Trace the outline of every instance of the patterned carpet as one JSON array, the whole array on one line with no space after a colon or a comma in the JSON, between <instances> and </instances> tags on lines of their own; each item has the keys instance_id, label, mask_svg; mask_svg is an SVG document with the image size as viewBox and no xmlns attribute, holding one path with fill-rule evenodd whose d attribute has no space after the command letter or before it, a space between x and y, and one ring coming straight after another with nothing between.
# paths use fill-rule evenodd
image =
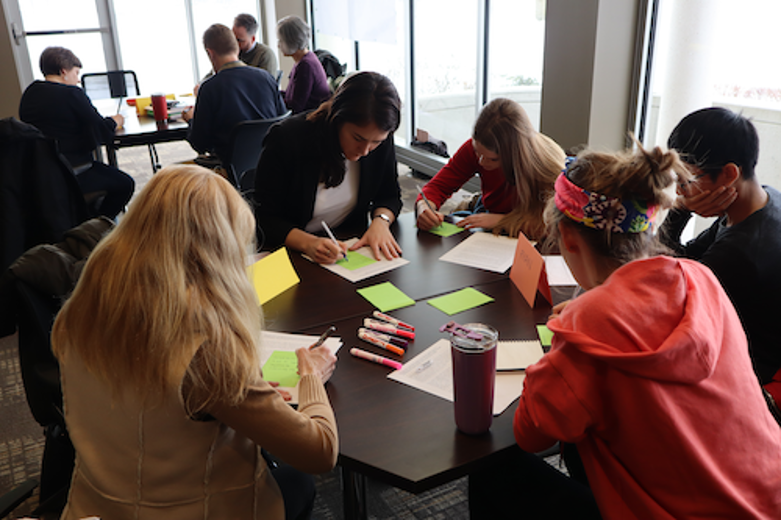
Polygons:
<instances>
[{"instance_id":1,"label":"patterned carpet","mask_svg":"<svg viewBox=\"0 0 781 520\"><path fill-rule=\"evenodd\" d=\"M0 493L4 493L28 479L39 476L43 447L42 429L32 418L25 399L18 362L16 335L0 339L0 439ZM468 519L466 479L461 479L422 494L414 495L374 481L369 481L367 491L369 515L371 519ZM343 518L339 467L330 473L316 477L318 492L313 518L327 520ZM148 154L145 148L138 147L119 150L119 166L136 179L138 191L151 176L151 168ZM195 154L186 143L166 143L157 147L161 163L165 164L192 159ZM406 166L399 165L399 177L405 203L404 211L410 211L417 193L416 186L426 182L415 177ZM12 519L30 512L38 502L35 496L14 511ZM462 190L451 199L453 205L472 194Z\"/></svg>"}]
</instances>

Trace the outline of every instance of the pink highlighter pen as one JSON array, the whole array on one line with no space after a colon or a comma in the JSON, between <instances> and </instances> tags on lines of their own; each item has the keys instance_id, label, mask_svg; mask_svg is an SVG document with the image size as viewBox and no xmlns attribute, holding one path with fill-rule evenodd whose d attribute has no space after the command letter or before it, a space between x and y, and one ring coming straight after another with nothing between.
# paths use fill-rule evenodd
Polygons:
<instances>
[{"instance_id":1,"label":"pink highlighter pen","mask_svg":"<svg viewBox=\"0 0 781 520\"><path fill-rule=\"evenodd\" d=\"M364 327L370 329L385 333L396 335L404 338L411 339L415 339L415 332L401 328L397 328L396 326L389 323L369 318L365 318L363 324Z\"/></svg>"},{"instance_id":2,"label":"pink highlighter pen","mask_svg":"<svg viewBox=\"0 0 781 520\"><path fill-rule=\"evenodd\" d=\"M358 348L354 347L350 349L350 353L354 356L370 361L387 366L396 370L400 370L403 366L402 363L365 351Z\"/></svg>"}]
</instances>

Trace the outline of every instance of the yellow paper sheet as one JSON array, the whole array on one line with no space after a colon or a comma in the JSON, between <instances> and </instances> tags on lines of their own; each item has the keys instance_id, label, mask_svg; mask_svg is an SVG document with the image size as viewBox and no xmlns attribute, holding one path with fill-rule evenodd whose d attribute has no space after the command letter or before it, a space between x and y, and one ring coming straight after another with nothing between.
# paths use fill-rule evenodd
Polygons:
<instances>
[{"instance_id":1,"label":"yellow paper sheet","mask_svg":"<svg viewBox=\"0 0 781 520\"><path fill-rule=\"evenodd\" d=\"M292 265L286 248L282 247L248 267L249 275L257 294L259 305L264 304L291 287L299 283L300 279Z\"/></svg>"}]
</instances>

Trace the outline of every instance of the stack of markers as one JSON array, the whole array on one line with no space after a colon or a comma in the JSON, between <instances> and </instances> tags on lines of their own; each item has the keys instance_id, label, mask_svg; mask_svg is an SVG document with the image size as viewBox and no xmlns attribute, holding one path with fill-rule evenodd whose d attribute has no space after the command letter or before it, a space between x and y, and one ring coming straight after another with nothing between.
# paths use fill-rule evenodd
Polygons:
<instances>
[{"instance_id":1,"label":"stack of markers","mask_svg":"<svg viewBox=\"0 0 781 520\"><path fill-rule=\"evenodd\" d=\"M403 356L408 345L408 340L414 340L415 334L413 326L378 311L373 311L373 318L364 318L364 327L359 328L358 333L359 338L375 346L393 353L399 356ZM402 368L402 363L353 347L350 351L352 355L391 367L398 370Z\"/></svg>"}]
</instances>

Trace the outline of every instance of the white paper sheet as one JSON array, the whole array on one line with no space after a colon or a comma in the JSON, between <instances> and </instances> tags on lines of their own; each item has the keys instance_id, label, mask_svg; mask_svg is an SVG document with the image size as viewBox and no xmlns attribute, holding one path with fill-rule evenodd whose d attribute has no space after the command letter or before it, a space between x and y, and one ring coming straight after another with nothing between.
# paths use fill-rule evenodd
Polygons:
<instances>
[{"instance_id":1,"label":"white paper sheet","mask_svg":"<svg viewBox=\"0 0 781 520\"><path fill-rule=\"evenodd\" d=\"M514 341L499 341L497 344L497 371L524 370L529 366L540 360L544 354L542 346L539 340L518 340Z\"/></svg>"},{"instance_id":2,"label":"white paper sheet","mask_svg":"<svg viewBox=\"0 0 781 520\"><path fill-rule=\"evenodd\" d=\"M381 259L372 264L354 270L350 270L337 264L326 265L322 265L322 267L354 283L397 268L409 263L409 261L400 257L392 260L388 260L381 255ZM355 251L369 258L374 259L372 249L366 246ZM349 247L358 241L358 238L352 238L343 242ZM303 255L306 259L313 261L308 256Z\"/></svg>"},{"instance_id":3,"label":"white paper sheet","mask_svg":"<svg viewBox=\"0 0 781 520\"><path fill-rule=\"evenodd\" d=\"M387 377L398 382L405 384L447 400L453 401L452 365L449 340L443 339L437 342L414 358L406 362L402 369L390 373ZM493 415L499 415L516 399L521 395L525 373L521 371L496 373L494 396Z\"/></svg>"},{"instance_id":4,"label":"white paper sheet","mask_svg":"<svg viewBox=\"0 0 781 520\"><path fill-rule=\"evenodd\" d=\"M318 340L319 336L283 333L267 331L261 331L261 355L260 355L261 367L265 365L271 355L275 351L280 351L295 352L298 348L310 346ZM336 354L343 344L341 338L337 337L328 337L323 344ZM291 400L286 403L293 405L298 405L298 386L293 388L287 387L279 387L287 391L291 394Z\"/></svg>"},{"instance_id":5,"label":"white paper sheet","mask_svg":"<svg viewBox=\"0 0 781 520\"><path fill-rule=\"evenodd\" d=\"M577 286L578 284L562 256L556 255L551 256L543 256L545 263L549 286Z\"/></svg>"},{"instance_id":6,"label":"white paper sheet","mask_svg":"<svg viewBox=\"0 0 781 520\"><path fill-rule=\"evenodd\" d=\"M439 258L439 260L500 273L506 272L512 265L514 258L517 243L517 239L502 236L498 236L484 232L476 232Z\"/></svg>"}]
</instances>

